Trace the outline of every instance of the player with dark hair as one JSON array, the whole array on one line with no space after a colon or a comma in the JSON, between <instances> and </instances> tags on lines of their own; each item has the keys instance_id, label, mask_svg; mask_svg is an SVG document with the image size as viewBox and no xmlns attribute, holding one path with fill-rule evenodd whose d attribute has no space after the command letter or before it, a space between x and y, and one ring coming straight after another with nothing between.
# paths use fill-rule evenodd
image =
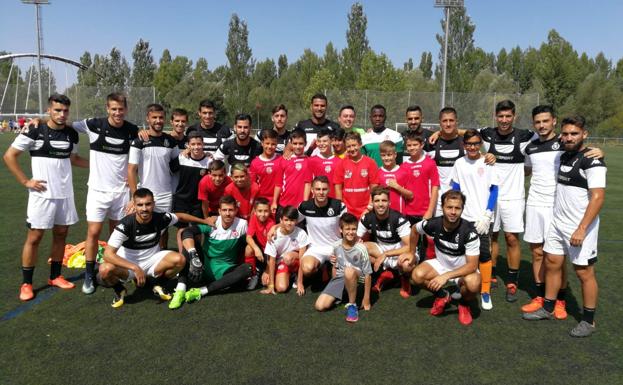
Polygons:
<instances>
[{"instance_id":1,"label":"player with dark hair","mask_svg":"<svg viewBox=\"0 0 623 385\"><path fill-rule=\"evenodd\" d=\"M290 131L287 130L288 110L284 104L277 104L271 111L271 120L273 123L273 129L268 129L265 131L273 131L277 134L275 138L277 142L275 152L279 155L283 155L289 140ZM256 140L261 143L263 142L262 132L266 130L261 130L257 132Z\"/></svg>"},{"instance_id":2,"label":"player with dark hair","mask_svg":"<svg viewBox=\"0 0 623 385\"><path fill-rule=\"evenodd\" d=\"M420 235L426 234L434 239L436 258L426 260L414 269L411 276L412 280L416 285L426 288L436 295L430 314L437 317L444 313L445 307L450 303L450 295L444 287L449 281L455 281L460 287L461 297L458 308L458 316L460 324L467 325L472 323L470 304L480 289L480 275L477 270L478 264L480 242L476 230L472 224L461 217L465 202L465 197L461 192L454 190L449 190L441 196L443 216L421 221L414 226L411 233L412 252Z\"/></svg>"},{"instance_id":3,"label":"player with dark hair","mask_svg":"<svg viewBox=\"0 0 623 385\"><path fill-rule=\"evenodd\" d=\"M422 137L424 143L426 143L433 132L429 130L422 127L423 117L423 113L421 107L417 105L411 105L406 110L406 119L407 129L402 133L403 141L405 145L402 157L403 162L410 157L410 156L406 148L406 138L407 134L413 133L418 136Z\"/></svg>"},{"instance_id":4,"label":"player with dark hair","mask_svg":"<svg viewBox=\"0 0 623 385\"><path fill-rule=\"evenodd\" d=\"M217 111L214 102L205 98L199 103L198 114L200 121L187 129L186 134L188 137L192 131L199 132L204 144L204 151L212 155L215 153L223 141L232 137L232 132L230 128L216 122Z\"/></svg>"},{"instance_id":5,"label":"player with dark hair","mask_svg":"<svg viewBox=\"0 0 623 385\"><path fill-rule=\"evenodd\" d=\"M329 196L333 198L335 197L335 193L333 185L333 177L338 163L340 163L341 159L333 155L332 146L332 132L326 129L322 129L318 134L316 140L317 147L316 151L316 155L311 156L309 159L309 165L312 176L312 178L318 176L326 176L329 181Z\"/></svg>"},{"instance_id":6,"label":"player with dark hair","mask_svg":"<svg viewBox=\"0 0 623 385\"><path fill-rule=\"evenodd\" d=\"M184 109L180 108L176 108L171 111L171 116L170 123L173 130L168 134L172 137L177 141L177 145L179 149L184 149L186 141L185 134L186 129L188 121L188 112Z\"/></svg>"},{"instance_id":7,"label":"player with dark hair","mask_svg":"<svg viewBox=\"0 0 623 385\"><path fill-rule=\"evenodd\" d=\"M366 131L362 128L353 127L356 120L356 113L355 108L351 105L345 105L340 108L337 119L341 129L347 132L355 132L361 134L359 135L364 135Z\"/></svg>"},{"instance_id":8,"label":"player with dark hair","mask_svg":"<svg viewBox=\"0 0 623 385\"><path fill-rule=\"evenodd\" d=\"M28 229L21 256L22 283L19 296L20 300L25 301L33 299L35 295L32 284L34 269L37 262L39 246L46 229L52 229L52 244L50 254L51 264L48 285L68 289L75 288L74 284L66 280L61 274L63 254L69 226L79 221L75 206L72 176L72 165L87 168L89 162L78 155L78 135L76 131L66 126L71 102L66 95L54 94L49 97L47 112L50 118L46 123L42 123L17 136L5 153L3 159L9 170L21 185L28 189L27 221ZM18 159L27 150L31 155L32 178L27 177L21 168Z\"/></svg>"},{"instance_id":9,"label":"player with dark hair","mask_svg":"<svg viewBox=\"0 0 623 385\"><path fill-rule=\"evenodd\" d=\"M205 218L218 215L219 201L224 194L226 188L232 181L230 177L226 175L226 168L225 163L219 160L211 161L208 167L208 173L202 177L199 183L197 197L201 202L203 217Z\"/></svg>"},{"instance_id":10,"label":"player with dark hair","mask_svg":"<svg viewBox=\"0 0 623 385\"><path fill-rule=\"evenodd\" d=\"M249 168L249 172L251 181L257 183L260 189L258 195L260 197L266 198L271 205L273 199L275 187L283 182L278 178L281 174L280 169L282 160L276 150L278 146L279 137L278 132L273 129L264 129L259 132L261 146L263 150L261 154L253 159Z\"/></svg>"},{"instance_id":11,"label":"player with dark hair","mask_svg":"<svg viewBox=\"0 0 623 385\"><path fill-rule=\"evenodd\" d=\"M231 195L236 200L237 206L237 214L239 217L248 221L253 209L255 199L258 197L259 191L259 185L250 179L247 167L242 163L234 163L231 169L231 175L232 183L227 186L224 191L224 195Z\"/></svg>"},{"instance_id":12,"label":"player with dark hair","mask_svg":"<svg viewBox=\"0 0 623 385\"><path fill-rule=\"evenodd\" d=\"M127 292L124 283L134 279L138 287L144 286L149 278L155 279L153 290L163 300L170 300L169 309L175 309L180 307L184 301L187 280L188 266L184 257L177 252L168 250L161 250L160 241L169 226L173 225L180 219L189 222L203 223L205 220L183 213L158 212L154 211L155 207L154 194L147 188L138 188L133 194L133 202L135 209L135 213L124 217L117 225L111 235L104 253L104 263L100 266L97 276L98 284L107 287L113 287L115 294L111 307L118 308L124 304L124 298ZM177 277L178 281L173 298L162 290L162 286L165 281Z\"/></svg>"},{"instance_id":13,"label":"player with dark hair","mask_svg":"<svg viewBox=\"0 0 623 385\"><path fill-rule=\"evenodd\" d=\"M95 271L95 261L98 249L98 242L105 220L109 218L109 229L111 233L119 220L123 218L130 199L130 192L127 182L129 153L132 141L138 137L138 127L124 120L127 109L127 98L122 93L112 93L107 96L106 108L108 117L104 118L87 119L72 123L73 128L78 132L87 134L90 142L90 166L86 207L87 231L85 253L86 265L85 278L82 288L83 293L90 294L95 291L94 279Z\"/></svg>"},{"instance_id":14,"label":"player with dark hair","mask_svg":"<svg viewBox=\"0 0 623 385\"><path fill-rule=\"evenodd\" d=\"M585 156L589 150L584 142L589 135L585 127L585 118L575 115L563 119L561 126L561 141L564 145L565 151L560 158L552 220L544 246L546 270L545 275L545 295L542 307L533 312L523 314L524 320L555 319L554 309L562 278L562 267L566 258L570 260L581 283L583 303L582 320L569 332L572 337L589 337L595 330L594 317L598 295L598 288L594 266L597 261L597 253L599 222L599 212L604 202L607 170L603 158L589 158Z\"/></svg>"},{"instance_id":15,"label":"player with dark hair","mask_svg":"<svg viewBox=\"0 0 623 385\"><path fill-rule=\"evenodd\" d=\"M362 135L362 153L373 159L380 168L383 164L379 147L381 142L386 141L390 141L395 143L397 153L403 153L403 139L400 133L385 127L386 117L386 110L384 106L377 104L372 107L370 113L370 119L372 126L372 130ZM397 160L397 163L402 163L402 158Z\"/></svg>"},{"instance_id":16,"label":"player with dark hair","mask_svg":"<svg viewBox=\"0 0 623 385\"><path fill-rule=\"evenodd\" d=\"M184 256L188 259L195 268L191 270L190 278L194 281L203 281L208 285L187 290L185 297L186 303L197 301L203 296L246 282L247 278L251 276L252 272L251 265L244 263L239 263L244 252L247 229L247 221L237 217L237 207L235 199L230 196L226 195L221 198L219 206L219 215L213 226L203 224L190 226L183 231L182 239Z\"/></svg>"},{"instance_id":17,"label":"player with dark hair","mask_svg":"<svg viewBox=\"0 0 623 385\"><path fill-rule=\"evenodd\" d=\"M253 159L262 153L262 148L259 142L252 138L250 134L252 127L252 122L251 117L247 114L238 114L235 118L235 123L234 128L235 138L230 139L223 141L214 155L214 160L226 160L230 167L237 163L241 163L248 167Z\"/></svg>"},{"instance_id":18,"label":"player with dark hair","mask_svg":"<svg viewBox=\"0 0 623 385\"><path fill-rule=\"evenodd\" d=\"M316 93L311 98L311 103L310 107L312 115L310 119L299 121L294 128L304 131L306 135L306 140L305 151L310 155L312 150L315 148L315 143L316 135L324 128L335 131L340 125L328 119L326 115L328 103L327 98L324 94Z\"/></svg>"}]
</instances>

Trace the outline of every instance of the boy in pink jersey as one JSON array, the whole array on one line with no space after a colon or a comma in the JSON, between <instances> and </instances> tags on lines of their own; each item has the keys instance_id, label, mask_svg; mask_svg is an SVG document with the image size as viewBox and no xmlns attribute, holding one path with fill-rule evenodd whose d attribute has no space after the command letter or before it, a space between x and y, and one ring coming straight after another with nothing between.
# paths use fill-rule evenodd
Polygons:
<instances>
[{"instance_id":1,"label":"boy in pink jersey","mask_svg":"<svg viewBox=\"0 0 623 385\"><path fill-rule=\"evenodd\" d=\"M397 157L396 146L394 142L388 140L380 143L379 147L381 159L384 166L379 169L379 185L389 187L389 192L390 208L401 213L404 212L407 200L413 200L414 193L407 188L413 177L411 173L397 165L396 161Z\"/></svg>"},{"instance_id":2,"label":"boy in pink jersey","mask_svg":"<svg viewBox=\"0 0 623 385\"><path fill-rule=\"evenodd\" d=\"M337 164L341 162L341 159L333 154L332 147L332 141L331 132L327 129L322 129L316 139L316 143L318 154L313 156L309 160L310 170L312 175L312 179L318 176L325 176L328 178L330 187L328 196L331 198L335 198L335 190L333 186L333 178ZM309 199L309 196L305 196L305 200Z\"/></svg>"},{"instance_id":3,"label":"boy in pink jersey","mask_svg":"<svg viewBox=\"0 0 623 385\"><path fill-rule=\"evenodd\" d=\"M405 134L405 143L409 158L402 163L401 168L412 176L408 182L407 189L413 192L413 199L406 201L404 213L412 226L423 219L430 219L435 212L440 184L439 175L435 161L423 154L424 138L413 131ZM425 260L427 255L434 257L434 250L432 242L427 242L427 237L420 237L420 241L418 245L419 261Z\"/></svg>"},{"instance_id":4,"label":"boy in pink jersey","mask_svg":"<svg viewBox=\"0 0 623 385\"><path fill-rule=\"evenodd\" d=\"M309 195L311 184L311 173L309 169L309 158L304 154L306 142L306 136L303 130L294 130L290 136L290 143L292 148L293 154L289 159L281 158L280 174L278 178L278 183L275 187L271 207L272 212L276 214L276 220L279 221L279 217L283 207L288 206L298 207L305 197Z\"/></svg>"},{"instance_id":5,"label":"boy in pink jersey","mask_svg":"<svg viewBox=\"0 0 623 385\"><path fill-rule=\"evenodd\" d=\"M280 170L282 158L276 152L278 137L278 133L272 129L265 129L260 132L259 136L263 150L262 154L252 160L249 169L251 181L257 183L260 188L258 196L265 198L272 203L275 188L281 181L279 178L281 174Z\"/></svg>"},{"instance_id":6,"label":"boy in pink jersey","mask_svg":"<svg viewBox=\"0 0 623 385\"><path fill-rule=\"evenodd\" d=\"M358 133L352 132L345 135L345 140L347 156L336 168L334 178L336 197L344 202L349 212L359 218L366 212L371 210L370 191L372 188L378 185L378 167L375 161L368 157L361 154L362 141L361 137Z\"/></svg>"}]
</instances>

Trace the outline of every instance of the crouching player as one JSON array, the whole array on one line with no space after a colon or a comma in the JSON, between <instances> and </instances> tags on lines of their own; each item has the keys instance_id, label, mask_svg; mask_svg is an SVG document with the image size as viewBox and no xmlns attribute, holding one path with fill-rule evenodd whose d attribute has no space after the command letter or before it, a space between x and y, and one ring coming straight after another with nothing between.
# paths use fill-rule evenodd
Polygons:
<instances>
[{"instance_id":1,"label":"crouching player","mask_svg":"<svg viewBox=\"0 0 623 385\"><path fill-rule=\"evenodd\" d=\"M381 266L385 269L379 276L375 285L372 289L376 292L380 292L384 284L394 279L396 271L401 276L401 286L400 295L404 298L408 298L411 293L410 283L408 278L416 261L409 255L410 249L410 236L411 230L409 221L400 213L389 208L389 189L378 186L371 191L372 210L362 217L358 227L357 235L367 241L365 245L377 272Z\"/></svg>"},{"instance_id":2,"label":"crouching player","mask_svg":"<svg viewBox=\"0 0 623 385\"><path fill-rule=\"evenodd\" d=\"M263 280L268 283L268 287L261 291L262 294L273 294L285 292L289 287L290 274L295 273L299 274L299 262L304 254L309 243L309 239L305 231L296 226L298 218L298 210L292 206L286 206L282 211L281 220L275 231L275 235L267 244L265 250L265 254L269 257L266 276ZM304 288L299 287L296 292L302 296L301 290Z\"/></svg>"},{"instance_id":3,"label":"crouching player","mask_svg":"<svg viewBox=\"0 0 623 385\"><path fill-rule=\"evenodd\" d=\"M214 226L202 224L186 228L182 233L183 254L190 261L189 272L189 277L192 282L204 282L208 284L202 287L189 289L184 296L187 303L200 300L202 296L245 282L251 275L251 266L245 263L239 264L244 250L247 230L247 221L237 217L237 206L236 201L231 195L225 195L219 201L219 213Z\"/></svg>"},{"instance_id":4,"label":"crouching player","mask_svg":"<svg viewBox=\"0 0 623 385\"><path fill-rule=\"evenodd\" d=\"M411 245L416 245L420 234L426 234L434 239L436 258L427 260L417 266L412 273L412 280L417 286L425 287L436 295L430 314L436 316L441 315L450 301L450 294L443 288L448 281L454 280L460 288L462 296L458 305L459 322L464 325L472 324L472 317L469 302L473 300L480 289L480 275L477 269L479 258L480 241L473 224L460 217L465 203L465 196L457 190L450 190L442 195L441 199L443 216L418 222L412 231Z\"/></svg>"},{"instance_id":5,"label":"crouching player","mask_svg":"<svg viewBox=\"0 0 623 385\"><path fill-rule=\"evenodd\" d=\"M186 259L177 252L160 249L160 238L169 226L173 226L180 220L190 222L204 222L205 220L183 213L164 213L154 212L155 204L153 193L148 189L139 187L133 195L133 202L136 212L123 218L115 228L111 235L104 253L104 262L100 266L96 277L98 284L107 287L113 287L115 294L112 306L117 308L122 306L127 292L124 283L131 280L135 280L138 287L144 286L148 277L155 278L154 292L164 300L172 299L169 305L170 309L178 308L184 300L187 276ZM163 281L174 278L179 273L178 281L173 298L162 290Z\"/></svg>"},{"instance_id":6,"label":"crouching player","mask_svg":"<svg viewBox=\"0 0 623 385\"><path fill-rule=\"evenodd\" d=\"M267 244L267 238L269 230L274 226L275 222L271 216L269 200L263 197L259 197L255 201L252 215L250 220L246 237L247 245L245 249L245 263L249 264L252 268L252 273L247 286L247 290L254 290L258 283L258 278L259 270L256 266L258 261L262 266L259 268L264 272L267 262L264 256L264 251ZM263 279L262 282L264 286L268 285L268 274L262 274Z\"/></svg>"},{"instance_id":7,"label":"crouching player","mask_svg":"<svg viewBox=\"0 0 623 385\"><path fill-rule=\"evenodd\" d=\"M343 237L333 245L333 276L315 303L316 310L325 311L331 308L336 301L341 301L345 289L348 295L348 302L346 306L346 322L358 322L358 309L356 304L357 288L359 279L364 276L364 294L362 304L364 310L370 310L371 306L370 302L371 280L372 270L368 253L366 248L359 240L357 234L358 220L353 214L345 213L340 218L339 226Z\"/></svg>"}]
</instances>

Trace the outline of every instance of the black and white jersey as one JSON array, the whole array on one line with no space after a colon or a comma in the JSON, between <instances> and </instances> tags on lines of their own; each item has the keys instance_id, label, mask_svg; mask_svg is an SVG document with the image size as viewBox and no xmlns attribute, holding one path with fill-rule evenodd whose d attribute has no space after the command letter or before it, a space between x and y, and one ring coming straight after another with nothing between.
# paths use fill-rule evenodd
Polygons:
<instances>
[{"instance_id":1,"label":"black and white jersey","mask_svg":"<svg viewBox=\"0 0 623 385\"><path fill-rule=\"evenodd\" d=\"M556 178L560 162L560 157L564 151L564 147L557 136L551 139L543 142L540 139L532 140L526 148L525 163L525 167L531 167L532 173L528 195L527 204L532 206L553 207L557 182Z\"/></svg>"},{"instance_id":2,"label":"black and white jersey","mask_svg":"<svg viewBox=\"0 0 623 385\"><path fill-rule=\"evenodd\" d=\"M341 238L339 224L339 219L346 211L346 206L342 201L332 198L328 198L328 203L323 207L319 207L315 204L313 199L308 200L301 203L298 208L299 214L299 221L306 221L306 229L310 239L312 246L327 246L331 245Z\"/></svg>"},{"instance_id":3,"label":"black and white jersey","mask_svg":"<svg viewBox=\"0 0 623 385\"><path fill-rule=\"evenodd\" d=\"M138 127L126 121L118 128L110 125L107 118L94 118L73 123L73 128L78 132L87 134L90 142L90 168L88 184L90 188L100 191L109 192L121 192L127 187L127 176L128 156L131 142L138 136Z\"/></svg>"},{"instance_id":4,"label":"black and white jersey","mask_svg":"<svg viewBox=\"0 0 623 385\"><path fill-rule=\"evenodd\" d=\"M316 139L317 135L321 130L326 129L333 132L337 131L341 126L336 122L326 119L323 124L316 124L310 119L306 119L308 120L299 121L295 127L295 129L303 130L306 134L306 140L305 151L307 151L312 142L312 141Z\"/></svg>"},{"instance_id":5,"label":"black and white jersey","mask_svg":"<svg viewBox=\"0 0 623 385\"><path fill-rule=\"evenodd\" d=\"M285 129L283 134L278 134L276 152L277 154L282 155L289 140L290 134L291 132ZM262 141L260 135L262 131L263 130L259 130L256 135L256 140L261 143Z\"/></svg>"},{"instance_id":6,"label":"black and white jersey","mask_svg":"<svg viewBox=\"0 0 623 385\"><path fill-rule=\"evenodd\" d=\"M222 142L232 137L232 132L230 128L219 123L215 122L212 128L208 129L203 128L199 122L187 128L186 135L186 140L191 131L197 131L201 133L203 137L204 147L204 151L209 153L213 155L218 149Z\"/></svg>"},{"instance_id":7,"label":"black and white jersey","mask_svg":"<svg viewBox=\"0 0 623 385\"><path fill-rule=\"evenodd\" d=\"M424 149L428 156L434 160L437 166L440 180L440 190L439 195L450 189L451 177L451 172L454 165L455 161L465 155L463 143L463 139L460 135L455 138L448 140L439 137L435 143L431 145L430 143L426 142Z\"/></svg>"},{"instance_id":8,"label":"black and white jersey","mask_svg":"<svg viewBox=\"0 0 623 385\"><path fill-rule=\"evenodd\" d=\"M261 144L257 141L251 138L248 144L243 146L239 144L236 139L229 139L221 143L218 149L214 154L214 160L226 160L230 166L236 163L242 163L249 168L251 162L255 157L260 155L263 151Z\"/></svg>"},{"instance_id":9,"label":"black and white jersey","mask_svg":"<svg viewBox=\"0 0 623 385\"><path fill-rule=\"evenodd\" d=\"M443 217L439 216L431 219L418 222L415 226L419 234L425 234L434 239L436 257L442 265L454 269L458 268L466 263L466 256L479 256L480 252L480 243L478 235L473 224L464 219L459 219L460 223L456 228L451 231L447 231L443 225Z\"/></svg>"},{"instance_id":10,"label":"black and white jersey","mask_svg":"<svg viewBox=\"0 0 623 385\"><path fill-rule=\"evenodd\" d=\"M70 155L77 152L78 134L74 129L67 127L60 129L52 129L42 123L37 128L31 127L29 131L18 135L12 143L12 147L22 152L29 151L31 158L32 179L46 181L46 191L29 190L31 194L47 199L59 199L73 197L72 171Z\"/></svg>"},{"instance_id":11,"label":"black and white jersey","mask_svg":"<svg viewBox=\"0 0 623 385\"><path fill-rule=\"evenodd\" d=\"M410 235L410 223L404 216L395 210L389 209L389 216L381 221L373 211L366 213L361 219L358 226L357 233L358 237L363 237L366 233L370 233L370 241L382 244L391 245L401 244L402 238Z\"/></svg>"},{"instance_id":12,"label":"black and white jersey","mask_svg":"<svg viewBox=\"0 0 623 385\"><path fill-rule=\"evenodd\" d=\"M208 169L211 159L205 155L201 158L196 160L181 154L170 163L171 171L175 172L179 172L179 181L174 194L174 201L183 202L190 206L195 205L199 202L198 197L198 186L201 179L208 173Z\"/></svg>"},{"instance_id":13,"label":"black and white jersey","mask_svg":"<svg viewBox=\"0 0 623 385\"><path fill-rule=\"evenodd\" d=\"M525 178L524 165L525 152L528 145L537 136L531 131L514 128L511 133L504 135L499 134L497 129L491 127L480 130L485 151L496 155L496 161L495 165L500 179L499 192L499 200L507 200L524 199L525 195L524 188L524 182Z\"/></svg>"},{"instance_id":14,"label":"black and white jersey","mask_svg":"<svg viewBox=\"0 0 623 385\"><path fill-rule=\"evenodd\" d=\"M125 217L118 223L110 237L108 245L118 249L117 255L132 261L137 262L148 259L160 250L159 242L162 235L167 228L177 223L178 219L176 215L171 213L165 213L153 212L151 221L148 223L139 223L136 218L136 214L129 215Z\"/></svg>"},{"instance_id":15,"label":"black and white jersey","mask_svg":"<svg viewBox=\"0 0 623 385\"><path fill-rule=\"evenodd\" d=\"M402 159L403 164L408 158L409 160L410 156L407 150L407 147L406 142L407 144L406 134L414 130L408 129L401 133L402 134L404 146L402 156L403 161ZM433 133L433 131L423 128L422 128L420 133L418 133L418 136L420 136L424 139L423 143L426 145L428 142L428 140Z\"/></svg>"},{"instance_id":16,"label":"black and white jersey","mask_svg":"<svg viewBox=\"0 0 623 385\"><path fill-rule=\"evenodd\" d=\"M583 155L590 149L586 148L578 152L566 152L561 155L560 160L560 165L557 178L556 196L553 217L553 223L560 226L576 228L581 221L584 215L590 199L590 189L595 188L605 188L606 184L606 173L607 169L603 158L595 159L588 158Z\"/></svg>"},{"instance_id":17,"label":"black and white jersey","mask_svg":"<svg viewBox=\"0 0 623 385\"><path fill-rule=\"evenodd\" d=\"M164 133L160 136L150 136L146 142L139 138L135 139L131 145L128 163L138 165L139 187L149 188L155 194L170 193L172 176L170 166L170 162L178 157L179 153L177 146L177 141L168 134Z\"/></svg>"}]
</instances>

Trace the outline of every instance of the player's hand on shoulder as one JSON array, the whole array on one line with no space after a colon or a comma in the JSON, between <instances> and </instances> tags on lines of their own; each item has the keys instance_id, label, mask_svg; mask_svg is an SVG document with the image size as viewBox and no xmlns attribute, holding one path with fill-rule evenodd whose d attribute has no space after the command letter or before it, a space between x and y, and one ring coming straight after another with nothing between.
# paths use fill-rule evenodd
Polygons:
<instances>
[{"instance_id":1,"label":"player's hand on shoulder","mask_svg":"<svg viewBox=\"0 0 623 385\"><path fill-rule=\"evenodd\" d=\"M593 148L591 147L584 155L585 157L593 159L597 159L605 157L605 153L599 148Z\"/></svg>"},{"instance_id":2,"label":"player's hand on shoulder","mask_svg":"<svg viewBox=\"0 0 623 385\"><path fill-rule=\"evenodd\" d=\"M130 200L127 204L125 208L125 212L127 216L128 215L135 213L136 211L134 204L132 200Z\"/></svg>"},{"instance_id":3,"label":"player's hand on shoulder","mask_svg":"<svg viewBox=\"0 0 623 385\"><path fill-rule=\"evenodd\" d=\"M148 130L139 130L138 135L139 139L144 142L148 141L149 139L149 135Z\"/></svg>"},{"instance_id":4,"label":"player's hand on shoulder","mask_svg":"<svg viewBox=\"0 0 623 385\"><path fill-rule=\"evenodd\" d=\"M485 164L490 165L491 165L495 164L497 159L496 158L494 154L490 153L486 153L484 156L485 162Z\"/></svg>"}]
</instances>

